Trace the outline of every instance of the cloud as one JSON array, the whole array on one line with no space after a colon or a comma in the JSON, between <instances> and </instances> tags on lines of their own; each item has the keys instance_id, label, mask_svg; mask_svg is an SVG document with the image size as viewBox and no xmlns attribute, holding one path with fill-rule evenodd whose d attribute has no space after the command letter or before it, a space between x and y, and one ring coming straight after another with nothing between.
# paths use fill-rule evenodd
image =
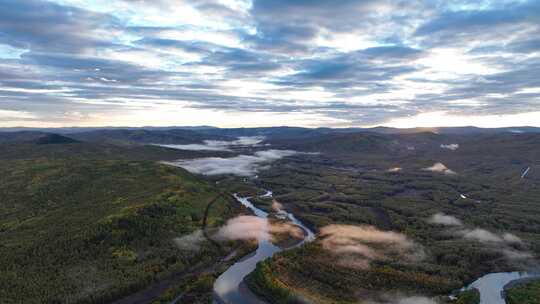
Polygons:
<instances>
[{"instance_id":1,"label":"cloud","mask_svg":"<svg viewBox=\"0 0 540 304\"><path fill-rule=\"evenodd\" d=\"M375 49L369 49L346 53L345 54L339 53L319 59L310 59L298 61L300 71L287 76L281 77L279 84L297 87L323 86L328 89L345 88L353 86L369 86L388 81L400 76L417 71L418 67L412 66L406 64L409 60L407 53L403 54L395 51L388 51L387 48L379 48ZM380 56L385 62L375 62ZM377 89L375 86L371 92L375 93Z\"/></svg>"},{"instance_id":2,"label":"cloud","mask_svg":"<svg viewBox=\"0 0 540 304\"><path fill-rule=\"evenodd\" d=\"M495 7L491 9L479 9L451 11L445 12L428 21L415 30L417 35L431 35L445 33L454 33L459 32L472 36L484 30L488 27L495 27L500 29L506 26L527 23L533 23L539 21L538 13L540 10L540 5L534 1L518 4L503 4L499 7Z\"/></svg>"},{"instance_id":3,"label":"cloud","mask_svg":"<svg viewBox=\"0 0 540 304\"><path fill-rule=\"evenodd\" d=\"M502 236L503 240L509 243L515 243L517 244L522 243L522 239L513 234L509 233L504 233Z\"/></svg>"},{"instance_id":4,"label":"cloud","mask_svg":"<svg viewBox=\"0 0 540 304\"><path fill-rule=\"evenodd\" d=\"M495 248L499 251L511 262L524 261L530 260L533 256L533 254L527 251L524 242L517 236L511 233L506 232L501 234L494 233L488 230L481 228L454 228L453 230L449 230L450 233L455 234L465 239L479 242L490 248ZM450 226L457 226L462 227L463 223L455 217L447 215L443 213L437 213L428 219L428 223Z\"/></svg>"},{"instance_id":5,"label":"cloud","mask_svg":"<svg viewBox=\"0 0 540 304\"><path fill-rule=\"evenodd\" d=\"M216 151L232 151L232 148L247 147L255 147L264 141L265 137L261 136L247 136L243 137L239 137L237 140L229 141L207 140L203 140L203 144L197 144L175 145L163 145L159 144L160 146L177 149L184 150L201 151L199 150Z\"/></svg>"},{"instance_id":6,"label":"cloud","mask_svg":"<svg viewBox=\"0 0 540 304\"><path fill-rule=\"evenodd\" d=\"M451 150L454 151L458 149L459 148L459 144L442 144L441 143L440 148L445 149Z\"/></svg>"},{"instance_id":7,"label":"cloud","mask_svg":"<svg viewBox=\"0 0 540 304\"><path fill-rule=\"evenodd\" d=\"M461 221L455 217L453 216L447 215L443 213L435 213L428 221L429 223L450 226L461 226L463 225Z\"/></svg>"},{"instance_id":8,"label":"cloud","mask_svg":"<svg viewBox=\"0 0 540 304\"><path fill-rule=\"evenodd\" d=\"M390 168L386 171L389 172L398 172L402 171L402 168L400 167L392 167L394 168Z\"/></svg>"},{"instance_id":9,"label":"cloud","mask_svg":"<svg viewBox=\"0 0 540 304\"><path fill-rule=\"evenodd\" d=\"M502 250L502 251L506 258L512 261L527 260L535 258L533 257L535 256L531 253L526 251L519 251L514 249L506 248Z\"/></svg>"},{"instance_id":10,"label":"cloud","mask_svg":"<svg viewBox=\"0 0 540 304\"><path fill-rule=\"evenodd\" d=\"M274 235L287 233L296 238L300 239L305 236L301 228L289 223L269 222L268 219L254 216L239 216L227 221L227 224L220 228L214 237L221 240L274 240Z\"/></svg>"},{"instance_id":11,"label":"cloud","mask_svg":"<svg viewBox=\"0 0 540 304\"><path fill-rule=\"evenodd\" d=\"M464 230L460 233L462 233L464 238L474 240L485 243L501 243L503 242L503 238L491 232L484 229L478 228L471 230Z\"/></svg>"},{"instance_id":12,"label":"cloud","mask_svg":"<svg viewBox=\"0 0 540 304\"><path fill-rule=\"evenodd\" d=\"M6 120L19 119L17 120L32 119L36 117L28 112L20 111L4 110L0 109L0 121L2 120Z\"/></svg>"},{"instance_id":13,"label":"cloud","mask_svg":"<svg viewBox=\"0 0 540 304\"><path fill-rule=\"evenodd\" d=\"M517 236L510 233L496 234L484 229L478 228L473 229L464 229L457 232L466 239L474 240L483 243L487 245L496 246L508 260L513 262L529 260L535 256L524 248L523 241Z\"/></svg>"},{"instance_id":14,"label":"cloud","mask_svg":"<svg viewBox=\"0 0 540 304\"><path fill-rule=\"evenodd\" d=\"M489 247L497 248L497 250L501 250L504 256L510 261L514 261L527 260L533 258L533 255L529 252L525 250L526 247L523 241L517 236L511 233L506 232L501 234L494 233L482 228L456 228L447 232L455 234L465 239L479 242ZM443 213L436 213L428 219L428 223L450 226L464 226L462 222L454 216L450 216Z\"/></svg>"},{"instance_id":15,"label":"cloud","mask_svg":"<svg viewBox=\"0 0 540 304\"><path fill-rule=\"evenodd\" d=\"M244 240L253 239L257 240L270 239L270 235L268 223L267 219L254 216L240 216L235 218L228 220L227 224L221 228L216 235L217 239L232 240Z\"/></svg>"},{"instance_id":16,"label":"cloud","mask_svg":"<svg viewBox=\"0 0 540 304\"><path fill-rule=\"evenodd\" d=\"M450 175L456 174L455 172L449 169L443 164L439 162L440 163L435 163L433 166L422 169L426 171L438 172Z\"/></svg>"},{"instance_id":17,"label":"cloud","mask_svg":"<svg viewBox=\"0 0 540 304\"><path fill-rule=\"evenodd\" d=\"M478 228L473 229L466 229L460 231L464 238L476 240L480 242L489 243L498 243L519 244L523 241L517 236L513 234L509 233L505 233L501 235L496 234L484 229Z\"/></svg>"},{"instance_id":18,"label":"cloud","mask_svg":"<svg viewBox=\"0 0 540 304\"><path fill-rule=\"evenodd\" d=\"M7 0L0 0L1 9L0 14L0 44L7 44L19 49L43 52L77 53L92 52L99 48L114 47L115 34L119 29L119 21L113 16L77 7L60 5L48 1L30 0L11 1Z\"/></svg>"},{"instance_id":19,"label":"cloud","mask_svg":"<svg viewBox=\"0 0 540 304\"><path fill-rule=\"evenodd\" d=\"M250 126L284 124L310 126L360 126L387 125L396 119L403 119L406 127L421 123L416 116L428 113L446 113L450 116L464 118L451 123L481 123L487 120L493 125L521 123L520 115L527 115L533 124L538 124L539 87L540 55L538 18L540 7L536 1L445 2L415 1L266 1L220 1L54 0L0 0L0 92L3 111L28 112L28 118L2 117L2 125L136 125L147 124L172 125L179 121L198 123L193 117L203 117L207 124L222 126ZM430 125L442 123L437 119L429 121ZM503 115L505 119L491 119Z\"/></svg>"},{"instance_id":20,"label":"cloud","mask_svg":"<svg viewBox=\"0 0 540 304\"><path fill-rule=\"evenodd\" d=\"M340 266L365 269L369 267L371 261L394 259L404 261L417 261L424 258L424 253L421 247L410 240L405 235L395 232L382 231L370 226L337 225L333 224L321 228L319 233L323 249L333 254L338 258L337 262Z\"/></svg>"},{"instance_id":21,"label":"cloud","mask_svg":"<svg viewBox=\"0 0 540 304\"><path fill-rule=\"evenodd\" d=\"M212 175L231 174L241 176L254 176L259 170L264 168L264 165L281 158L298 154L298 152L289 150L266 150L264 151L258 151L251 155L240 155L235 157L227 158L212 157L187 160L181 160L173 162L167 162L167 164L178 166L183 168L193 173L207 175Z\"/></svg>"}]
</instances>

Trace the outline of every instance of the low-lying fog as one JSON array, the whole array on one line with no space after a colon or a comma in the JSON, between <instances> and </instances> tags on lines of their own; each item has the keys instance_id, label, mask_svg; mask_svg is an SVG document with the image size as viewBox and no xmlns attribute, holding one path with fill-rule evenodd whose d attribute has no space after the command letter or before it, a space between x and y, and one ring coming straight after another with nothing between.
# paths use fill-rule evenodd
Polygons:
<instances>
[{"instance_id":1,"label":"low-lying fog","mask_svg":"<svg viewBox=\"0 0 540 304\"><path fill-rule=\"evenodd\" d=\"M449 233L467 240L478 242L490 247L499 249L509 261L526 261L532 258L533 256L524 245L523 241L517 236L513 234L505 232L500 234L495 233L479 227L468 227L459 219L453 216L442 213L436 213L428 219L429 223L437 225L450 226L456 227L456 229L449 230Z\"/></svg>"},{"instance_id":2,"label":"low-lying fog","mask_svg":"<svg viewBox=\"0 0 540 304\"><path fill-rule=\"evenodd\" d=\"M164 144L155 144L160 146L165 147L182 150L199 151L231 151L235 148L246 147L253 147L260 146L263 141L266 140L264 136L249 136L244 137L239 137L235 140L230 141L204 140L202 144L186 144L182 145Z\"/></svg>"},{"instance_id":3,"label":"low-lying fog","mask_svg":"<svg viewBox=\"0 0 540 304\"><path fill-rule=\"evenodd\" d=\"M272 150L257 151L252 155L240 155L228 158L214 157L201 158L188 160L180 160L166 163L168 164L181 167L193 173L207 175L233 174L234 175L247 177L255 175L260 169L264 169L269 163L287 156L291 156L299 153L300 152L289 150Z\"/></svg>"}]
</instances>

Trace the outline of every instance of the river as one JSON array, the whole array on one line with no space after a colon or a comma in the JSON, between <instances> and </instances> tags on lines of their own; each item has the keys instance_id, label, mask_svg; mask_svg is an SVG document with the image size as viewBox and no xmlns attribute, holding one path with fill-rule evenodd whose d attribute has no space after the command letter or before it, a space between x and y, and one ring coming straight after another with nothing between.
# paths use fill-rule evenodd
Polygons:
<instances>
[{"instance_id":1,"label":"river","mask_svg":"<svg viewBox=\"0 0 540 304\"><path fill-rule=\"evenodd\" d=\"M284 211L279 212L292 223L302 228L305 232L305 236L303 241L292 247L286 249L282 249L271 243L268 239L262 238L258 240L258 247L256 251L238 262L234 264L218 277L214 285L214 304L266 304L249 290L243 282L244 278L252 272L255 268L257 263L266 259L278 252L296 247L315 239L315 234L291 213ZM463 290L474 288L479 290L481 299L480 304L506 304L502 294L505 285L516 280L538 276L540 275L539 273L527 272L505 272L503 273L492 273L485 275L463 288ZM254 206L248 197L241 197L235 194L234 196L236 200L249 209L258 217L268 219L268 213ZM261 197L272 197L272 192L268 191Z\"/></svg>"},{"instance_id":2,"label":"river","mask_svg":"<svg viewBox=\"0 0 540 304\"><path fill-rule=\"evenodd\" d=\"M539 273L531 272L503 272L499 273L491 273L481 277L463 289L477 288L480 293L480 304L506 304L503 294L504 287L509 283L516 280L534 277L536 277L540 275Z\"/></svg>"},{"instance_id":3,"label":"river","mask_svg":"<svg viewBox=\"0 0 540 304\"><path fill-rule=\"evenodd\" d=\"M214 284L214 304L262 304L266 302L259 299L247 288L243 282L244 278L254 270L257 263L270 257L277 252L284 250L273 244L266 238L257 239L258 243L258 247L255 252L229 267L224 273L219 276ZM305 235L304 240L298 244L285 250L293 248L315 239L315 234L291 213L284 211L280 211L288 218L290 222L305 230ZM268 219L268 213L254 206L249 199L249 197L241 197L235 194L236 200L249 209L258 217ZM268 191L261 197L272 197L272 192Z\"/></svg>"}]
</instances>

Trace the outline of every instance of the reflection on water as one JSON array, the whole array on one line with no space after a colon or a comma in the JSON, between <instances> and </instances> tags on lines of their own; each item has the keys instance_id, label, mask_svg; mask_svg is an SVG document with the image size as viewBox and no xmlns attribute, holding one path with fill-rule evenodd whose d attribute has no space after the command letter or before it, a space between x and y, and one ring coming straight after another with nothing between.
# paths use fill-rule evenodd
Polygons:
<instances>
[{"instance_id":1,"label":"reflection on water","mask_svg":"<svg viewBox=\"0 0 540 304\"><path fill-rule=\"evenodd\" d=\"M255 269L257 263L271 256L276 252L280 251L279 247L274 245L265 239L264 241L259 241L259 245L255 254L233 265L217 279L214 285L214 292L219 298L219 303L236 303L240 304L249 303L265 303L258 300L252 293L247 290L240 290L240 285L245 277Z\"/></svg>"},{"instance_id":2,"label":"reflection on water","mask_svg":"<svg viewBox=\"0 0 540 304\"><path fill-rule=\"evenodd\" d=\"M465 288L468 289L475 288L479 290L481 299L480 304L506 304L502 293L505 285L515 280L538 276L538 273L522 272L507 272L505 273L494 273L488 274L478 279Z\"/></svg>"},{"instance_id":3,"label":"reflection on water","mask_svg":"<svg viewBox=\"0 0 540 304\"><path fill-rule=\"evenodd\" d=\"M241 288L241 284L244 278L255 269L257 263L270 257L275 253L282 250L273 244L268 240L262 238L258 240L258 247L255 253L236 263L226 270L223 274L219 276L214 285L214 303L237 304L260 304L264 303L246 288ZM256 207L246 198L240 197L235 194L235 198L246 207L253 211L256 216L263 218L268 218L268 213ZM287 216L292 223L299 226L305 230L307 235L299 245L307 241L312 241L315 237L314 233L305 226L290 213L287 213ZM269 191L261 197L271 197L273 192Z\"/></svg>"}]
</instances>

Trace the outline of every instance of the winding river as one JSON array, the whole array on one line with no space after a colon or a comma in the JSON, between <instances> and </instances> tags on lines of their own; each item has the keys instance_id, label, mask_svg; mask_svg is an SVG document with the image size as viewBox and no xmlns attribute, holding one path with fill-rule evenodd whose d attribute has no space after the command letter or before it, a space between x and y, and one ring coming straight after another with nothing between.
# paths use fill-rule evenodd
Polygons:
<instances>
[{"instance_id":1,"label":"winding river","mask_svg":"<svg viewBox=\"0 0 540 304\"><path fill-rule=\"evenodd\" d=\"M257 298L247 287L243 282L244 278L254 270L257 263L270 257L275 253L283 250L266 239L262 238L258 240L258 248L254 253L234 264L218 277L214 285L214 304L263 304L265 302ZM289 221L303 229L306 233L303 241L289 249L302 245L303 243L311 241L315 239L315 234L307 227L297 219L290 213L282 211ZM258 217L268 219L268 213L256 207L250 202L249 197L241 197L235 194L236 200L249 209ZM272 197L272 192L268 191L261 197Z\"/></svg>"},{"instance_id":2,"label":"winding river","mask_svg":"<svg viewBox=\"0 0 540 304\"><path fill-rule=\"evenodd\" d=\"M315 234L291 213L283 211L278 212L285 218L305 231L305 235L304 240L292 247L284 249L278 247L265 238L258 239L258 247L256 251L247 257L234 264L218 277L214 285L214 304L265 304L265 302L259 299L256 295L251 292L243 282L244 278L252 272L255 268L257 263L266 259L278 252L296 247L315 239ZM507 284L516 280L540 276L540 273L534 272L506 272L502 273L492 273L482 276L469 285L463 288L463 290L474 288L478 289L481 297L480 304L506 304L503 295L504 288ZM241 197L235 194L236 200L249 209L258 217L268 219L268 213L254 206L248 197ZM268 191L261 197L272 197L272 192Z\"/></svg>"}]
</instances>

